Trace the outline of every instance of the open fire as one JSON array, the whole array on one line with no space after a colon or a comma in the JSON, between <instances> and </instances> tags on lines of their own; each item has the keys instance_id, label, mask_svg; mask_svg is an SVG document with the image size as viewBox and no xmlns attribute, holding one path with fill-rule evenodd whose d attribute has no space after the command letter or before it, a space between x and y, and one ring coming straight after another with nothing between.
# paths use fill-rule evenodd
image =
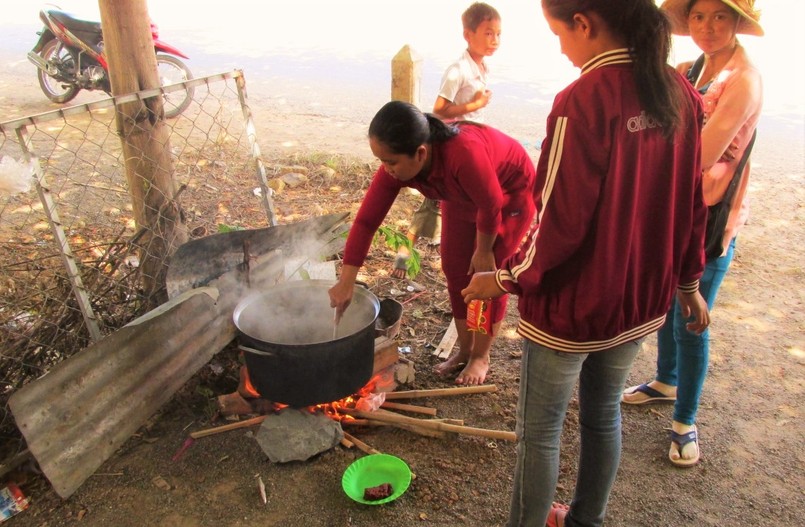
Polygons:
<instances>
[{"instance_id":1,"label":"open fire","mask_svg":"<svg viewBox=\"0 0 805 527\"><path fill-rule=\"evenodd\" d=\"M517 440L513 431L466 427L462 419L436 418L436 407L402 403L396 401L490 392L496 391L496 385L469 386L421 390L395 391L398 385L414 381L413 363L399 354L396 341L387 337L377 337L375 343L373 372L369 381L354 394L339 400L296 409L263 398L250 380L248 368L243 364L239 373L239 385L234 393L218 396L219 415L234 416L258 415L213 428L192 432L186 446L199 438L236 429L259 425L262 432L264 428L280 429L284 426L285 433L303 433L300 427L305 428L309 425L314 429L321 428L321 422L314 419L304 419L304 416L317 416L329 422L336 422L343 436L339 443L348 448L356 447L367 453L379 453L379 451L347 432L343 428L360 430L368 426L395 427L428 437L447 438L460 434L511 441ZM295 441L267 441L272 445L279 443L295 443ZM425 417L411 417L402 414L419 414Z\"/></svg>"},{"instance_id":2,"label":"open fire","mask_svg":"<svg viewBox=\"0 0 805 527\"><path fill-rule=\"evenodd\" d=\"M321 413L337 421L352 420L356 419L343 411L355 409L369 411L376 410L383 401L383 393L394 389L396 385L394 378L394 373L391 368L387 368L377 373L356 393L336 401L314 405L301 409L313 413ZM263 399L260 394L251 383L247 366L242 366L240 370L240 378L237 393L222 397L228 400L235 396L247 403L252 411L247 413L258 413L265 414L278 412L288 407L288 405ZM230 403L220 404L221 398L218 399L222 415L233 415L226 411L234 406Z\"/></svg>"}]
</instances>

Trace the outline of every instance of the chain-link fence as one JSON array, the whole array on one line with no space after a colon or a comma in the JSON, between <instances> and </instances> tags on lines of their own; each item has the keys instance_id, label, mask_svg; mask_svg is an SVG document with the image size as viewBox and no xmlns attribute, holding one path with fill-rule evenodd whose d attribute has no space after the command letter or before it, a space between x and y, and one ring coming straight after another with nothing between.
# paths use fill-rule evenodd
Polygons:
<instances>
[{"instance_id":1,"label":"chain-link fence","mask_svg":"<svg viewBox=\"0 0 805 527\"><path fill-rule=\"evenodd\" d=\"M146 140L168 142L175 194L164 198L166 203L181 203L180 214L191 239L241 225L256 227L274 225L273 207L245 93L245 79L240 71L205 77L158 89L108 99L0 124L0 158L6 179L15 167L22 167L20 186L31 185L28 191L0 194L0 406L0 444L16 434L6 400L22 384L45 373L49 367L130 322L153 306L144 293L142 260L146 257L167 257L148 253L154 236L136 221L115 114L122 105L175 90L191 90L194 101L179 117L165 121L167 133ZM0 458L10 452L0 447Z\"/></svg>"}]
</instances>

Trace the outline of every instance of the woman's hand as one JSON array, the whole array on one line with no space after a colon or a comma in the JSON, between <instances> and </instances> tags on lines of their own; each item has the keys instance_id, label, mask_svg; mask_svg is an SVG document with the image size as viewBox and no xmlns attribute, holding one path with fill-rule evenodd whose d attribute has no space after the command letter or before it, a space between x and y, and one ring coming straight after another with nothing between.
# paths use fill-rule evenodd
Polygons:
<instances>
[{"instance_id":1,"label":"woman's hand","mask_svg":"<svg viewBox=\"0 0 805 527\"><path fill-rule=\"evenodd\" d=\"M328 291L330 299L330 307L336 308L335 323L339 323L343 314L350 304L354 293L355 281L357 277L358 268L354 266L345 265L342 269L339 281L332 287Z\"/></svg>"},{"instance_id":2,"label":"woman's hand","mask_svg":"<svg viewBox=\"0 0 805 527\"><path fill-rule=\"evenodd\" d=\"M722 162L730 162L734 160L736 156L738 149L738 145L735 138L729 145L722 155L719 161Z\"/></svg>"},{"instance_id":3,"label":"woman's hand","mask_svg":"<svg viewBox=\"0 0 805 527\"><path fill-rule=\"evenodd\" d=\"M495 272L482 272L473 274L470 282L466 288L460 292L464 298L465 303L469 303L471 300L478 299L484 300L501 296L506 293L498 285L495 276Z\"/></svg>"},{"instance_id":4,"label":"woman's hand","mask_svg":"<svg viewBox=\"0 0 805 527\"><path fill-rule=\"evenodd\" d=\"M677 299L680 305L682 316L686 319L692 318L686 325L687 330L698 335L702 334L708 327L710 323L709 311L706 301L698 290L694 293L687 293L677 292Z\"/></svg>"}]
</instances>

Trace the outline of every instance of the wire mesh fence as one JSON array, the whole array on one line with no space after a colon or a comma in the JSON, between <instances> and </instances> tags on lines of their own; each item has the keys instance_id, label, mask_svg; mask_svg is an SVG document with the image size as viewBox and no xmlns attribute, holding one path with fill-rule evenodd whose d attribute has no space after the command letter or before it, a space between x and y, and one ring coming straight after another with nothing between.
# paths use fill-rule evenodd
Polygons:
<instances>
[{"instance_id":1,"label":"wire mesh fence","mask_svg":"<svg viewBox=\"0 0 805 527\"><path fill-rule=\"evenodd\" d=\"M273 206L245 92L245 80L240 70L201 78L159 89L117 97L0 124L0 156L4 177L14 177L13 168L19 168L16 192L0 192L0 405L0 444L17 437L7 403L9 395L26 382L45 373L49 367L145 313L154 304L142 285L148 279L141 261L156 258L161 268L167 268L167 257L148 228L137 221L130 186L144 183L128 174L115 113L124 105L177 90L193 92L193 103L179 116L164 122L163 133L145 138L145 142L159 141L169 153L174 195L164 197L164 203L177 204L183 232L191 239L242 225L256 227L273 225ZM0 459L9 452L0 447ZM146 133L135 127L133 133Z\"/></svg>"}]
</instances>

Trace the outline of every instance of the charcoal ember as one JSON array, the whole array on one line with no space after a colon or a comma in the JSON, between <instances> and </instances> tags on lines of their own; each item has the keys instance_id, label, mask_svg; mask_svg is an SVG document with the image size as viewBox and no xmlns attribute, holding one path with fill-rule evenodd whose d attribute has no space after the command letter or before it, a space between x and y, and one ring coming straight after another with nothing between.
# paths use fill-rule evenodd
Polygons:
<instances>
[{"instance_id":1,"label":"charcoal ember","mask_svg":"<svg viewBox=\"0 0 805 527\"><path fill-rule=\"evenodd\" d=\"M368 487L364 489L364 499L368 501L374 501L386 498L393 494L393 486L389 483L385 483L374 487Z\"/></svg>"}]
</instances>

